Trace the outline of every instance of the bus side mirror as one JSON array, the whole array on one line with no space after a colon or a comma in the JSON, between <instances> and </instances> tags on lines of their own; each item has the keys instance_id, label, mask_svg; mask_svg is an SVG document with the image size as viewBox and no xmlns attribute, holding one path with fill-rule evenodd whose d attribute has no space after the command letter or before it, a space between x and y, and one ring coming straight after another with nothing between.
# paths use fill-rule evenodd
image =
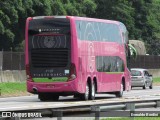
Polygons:
<instances>
[{"instance_id":1,"label":"bus side mirror","mask_svg":"<svg viewBox=\"0 0 160 120\"><path fill-rule=\"evenodd\" d=\"M131 58L136 59L137 55L137 52L135 48L130 44L128 44L128 48L130 53Z\"/></svg>"}]
</instances>

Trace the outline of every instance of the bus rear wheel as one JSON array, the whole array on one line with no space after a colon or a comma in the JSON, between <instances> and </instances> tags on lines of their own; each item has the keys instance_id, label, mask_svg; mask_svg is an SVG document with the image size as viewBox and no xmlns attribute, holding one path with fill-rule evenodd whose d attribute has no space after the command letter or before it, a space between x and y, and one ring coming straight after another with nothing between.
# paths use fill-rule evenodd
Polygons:
<instances>
[{"instance_id":1,"label":"bus rear wheel","mask_svg":"<svg viewBox=\"0 0 160 120\"><path fill-rule=\"evenodd\" d=\"M89 98L90 100L94 100L95 98L95 82L93 82L91 86L90 84L89 94Z\"/></svg>"},{"instance_id":2,"label":"bus rear wheel","mask_svg":"<svg viewBox=\"0 0 160 120\"><path fill-rule=\"evenodd\" d=\"M52 98L50 98L54 101L58 101L59 99L59 95L52 95Z\"/></svg>"},{"instance_id":3,"label":"bus rear wheel","mask_svg":"<svg viewBox=\"0 0 160 120\"><path fill-rule=\"evenodd\" d=\"M120 89L121 90L115 93L116 97L122 97L123 95L123 90L124 86L122 82L120 88Z\"/></svg>"},{"instance_id":4,"label":"bus rear wheel","mask_svg":"<svg viewBox=\"0 0 160 120\"><path fill-rule=\"evenodd\" d=\"M40 100L41 101L57 101L59 99L59 95L55 95L50 93L40 93L39 92L38 97Z\"/></svg>"},{"instance_id":5,"label":"bus rear wheel","mask_svg":"<svg viewBox=\"0 0 160 120\"><path fill-rule=\"evenodd\" d=\"M40 100L41 101L47 101L48 100L48 96L46 95L44 94L46 93L40 93L39 92L38 97Z\"/></svg>"}]
</instances>

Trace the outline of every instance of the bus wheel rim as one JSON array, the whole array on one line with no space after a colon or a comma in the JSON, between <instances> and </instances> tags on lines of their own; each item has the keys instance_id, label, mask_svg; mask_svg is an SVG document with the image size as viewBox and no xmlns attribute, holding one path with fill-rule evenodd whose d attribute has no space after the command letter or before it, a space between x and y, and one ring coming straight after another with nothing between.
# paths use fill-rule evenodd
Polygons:
<instances>
[{"instance_id":1,"label":"bus wheel rim","mask_svg":"<svg viewBox=\"0 0 160 120\"><path fill-rule=\"evenodd\" d=\"M86 87L86 91L85 96L87 100L89 97L89 87L87 83Z\"/></svg>"},{"instance_id":2,"label":"bus wheel rim","mask_svg":"<svg viewBox=\"0 0 160 120\"><path fill-rule=\"evenodd\" d=\"M120 91L122 96L123 92L123 84L121 82L121 90Z\"/></svg>"},{"instance_id":3,"label":"bus wheel rim","mask_svg":"<svg viewBox=\"0 0 160 120\"><path fill-rule=\"evenodd\" d=\"M92 90L92 95L94 98L95 94L95 85L93 83Z\"/></svg>"}]
</instances>

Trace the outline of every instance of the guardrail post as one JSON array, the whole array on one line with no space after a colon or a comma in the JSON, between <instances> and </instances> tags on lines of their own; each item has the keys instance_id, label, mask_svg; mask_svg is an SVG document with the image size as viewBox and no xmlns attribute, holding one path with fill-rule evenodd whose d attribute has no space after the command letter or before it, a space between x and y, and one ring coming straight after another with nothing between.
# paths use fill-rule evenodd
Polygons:
<instances>
[{"instance_id":1,"label":"guardrail post","mask_svg":"<svg viewBox=\"0 0 160 120\"><path fill-rule=\"evenodd\" d=\"M58 111L57 112L57 120L62 120L63 114L62 110Z\"/></svg>"},{"instance_id":2,"label":"guardrail post","mask_svg":"<svg viewBox=\"0 0 160 120\"><path fill-rule=\"evenodd\" d=\"M91 106L91 110L95 112L95 120L99 120L100 116L100 107L98 106Z\"/></svg>"},{"instance_id":3,"label":"guardrail post","mask_svg":"<svg viewBox=\"0 0 160 120\"><path fill-rule=\"evenodd\" d=\"M15 119L13 120L21 120L21 118L19 117L15 117Z\"/></svg>"},{"instance_id":4,"label":"guardrail post","mask_svg":"<svg viewBox=\"0 0 160 120\"><path fill-rule=\"evenodd\" d=\"M135 104L133 103L126 103L126 109L131 111L135 111Z\"/></svg>"},{"instance_id":5,"label":"guardrail post","mask_svg":"<svg viewBox=\"0 0 160 120\"><path fill-rule=\"evenodd\" d=\"M130 110L130 114L131 120L134 120L134 116L131 115L134 113L135 109L135 103L126 103L126 110Z\"/></svg>"},{"instance_id":6,"label":"guardrail post","mask_svg":"<svg viewBox=\"0 0 160 120\"><path fill-rule=\"evenodd\" d=\"M156 107L160 107L160 101L156 101Z\"/></svg>"},{"instance_id":7,"label":"guardrail post","mask_svg":"<svg viewBox=\"0 0 160 120\"><path fill-rule=\"evenodd\" d=\"M62 120L63 115L63 111L61 110L53 110L52 113L53 116L57 117L57 120Z\"/></svg>"},{"instance_id":8,"label":"guardrail post","mask_svg":"<svg viewBox=\"0 0 160 120\"><path fill-rule=\"evenodd\" d=\"M4 118L4 120L21 120L21 118L19 117L13 117L9 118ZM3 119L2 118L2 120L3 120Z\"/></svg>"}]
</instances>

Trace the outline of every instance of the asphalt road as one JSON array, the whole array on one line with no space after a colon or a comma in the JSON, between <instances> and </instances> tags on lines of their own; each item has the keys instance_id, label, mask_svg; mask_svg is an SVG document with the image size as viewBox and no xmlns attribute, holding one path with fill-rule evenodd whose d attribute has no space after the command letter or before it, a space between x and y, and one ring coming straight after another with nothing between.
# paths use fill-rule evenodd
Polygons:
<instances>
[{"instance_id":1,"label":"asphalt road","mask_svg":"<svg viewBox=\"0 0 160 120\"><path fill-rule=\"evenodd\" d=\"M62 96L59 101L53 102L42 102L38 99L37 95L32 95L34 96L28 96L14 97L0 98L0 111L9 110L19 109L23 107L29 107L37 106L37 108L40 104L38 103L44 104L44 106L51 104L55 106L54 107L62 106L68 104L75 104L84 103L84 101L79 101L78 99L74 99L73 96L64 97ZM145 90L140 87L138 88L134 88L130 91L129 92L125 91L123 97L121 98L115 98L115 95L105 94L97 94L96 96L96 100L94 101L117 101L127 99L141 99L156 98L160 98L160 86L154 86L153 90L148 88L146 89Z\"/></svg>"}]
</instances>

